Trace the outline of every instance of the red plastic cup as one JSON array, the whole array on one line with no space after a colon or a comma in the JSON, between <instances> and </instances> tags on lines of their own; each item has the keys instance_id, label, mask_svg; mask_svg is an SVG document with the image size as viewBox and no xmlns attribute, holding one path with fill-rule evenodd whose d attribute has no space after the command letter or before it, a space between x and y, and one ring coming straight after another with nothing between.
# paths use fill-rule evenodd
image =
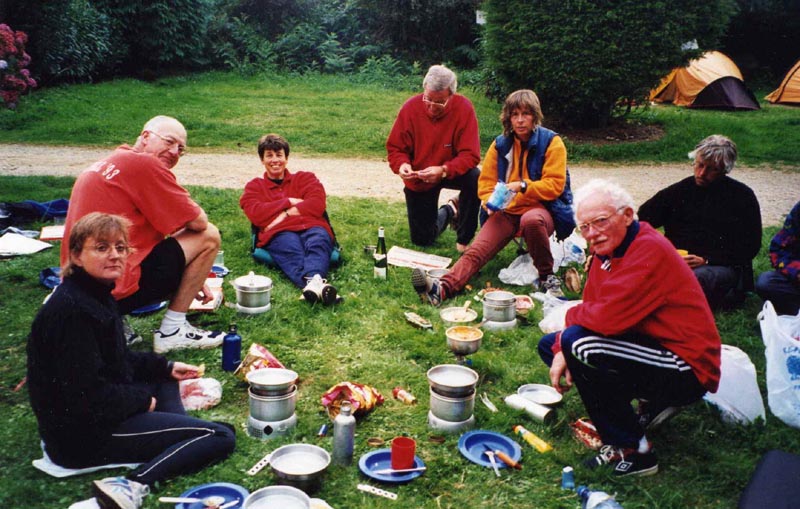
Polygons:
<instances>
[{"instance_id":1,"label":"red plastic cup","mask_svg":"<svg viewBox=\"0 0 800 509\"><path fill-rule=\"evenodd\" d=\"M416 444L412 438L400 436L393 439L391 445L391 468L396 470L412 468L414 463Z\"/></svg>"}]
</instances>

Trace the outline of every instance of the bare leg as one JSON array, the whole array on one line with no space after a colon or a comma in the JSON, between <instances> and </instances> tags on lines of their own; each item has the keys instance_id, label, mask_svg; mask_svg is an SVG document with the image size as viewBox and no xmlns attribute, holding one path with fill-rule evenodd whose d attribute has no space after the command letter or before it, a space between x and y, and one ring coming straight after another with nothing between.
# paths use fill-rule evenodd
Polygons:
<instances>
[{"instance_id":1,"label":"bare leg","mask_svg":"<svg viewBox=\"0 0 800 509\"><path fill-rule=\"evenodd\" d=\"M203 231L198 232L185 229L173 236L181 245L186 261L186 266L179 286L169 303L170 310L186 314L193 300L202 289L219 249L221 242L220 234L215 225L209 223L207 228Z\"/></svg>"}]
</instances>

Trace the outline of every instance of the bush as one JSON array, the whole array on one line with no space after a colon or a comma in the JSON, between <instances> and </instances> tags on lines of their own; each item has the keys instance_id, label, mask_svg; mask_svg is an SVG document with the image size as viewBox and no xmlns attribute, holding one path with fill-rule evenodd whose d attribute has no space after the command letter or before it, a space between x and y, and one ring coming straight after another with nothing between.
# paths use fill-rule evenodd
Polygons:
<instances>
[{"instance_id":1,"label":"bush","mask_svg":"<svg viewBox=\"0 0 800 509\"><path fill-rule=\"evenodd\" d=\"M701 48L713 48L735 9L730 0L647 2L635 0L573 0L565 2L558 0L486 0L483 7L486 13L485 38L485 67L489 93L499 100L513 90L524 88L534 89L542 101L545 112L554 114L564 122L582 127L603 126L608 122L618 101L629 103L644 101L647 93L672 68L686 63L700 52L682 51L681 44L696 38Z\"/></svg>"},{"instance_id":2,"label":"bush","mask_svg":"<svg viewBox=\"0 0 800 509\"><path fill-rule=\"evenodd\" d=\"M10 109L15 109L20 95L28 90L37 86L36 82L31 76L27 67L31 60L24 47L27 42L27 35L21 31L13 31L7 24L0 24L0 96L5 106Z\"/></svg>"},{"instance_id":3,"label":"bush","mask_svg":"<svg viewBox=\"0 0 800 509\"><path fill-rule=\"evenodd\" d=\"M249 22L247 15L243 14L241 18L236 17L221 26L210 30L211 47L208 52L213 55L218 62L230 69L235 70L244 76L271 70L275 67L276 55L270 42L257 32L256 28Z\"/></svg>"},{"instance_id":4,"label":"bush","mask_svg":"<svg viewBox=\"0 0 800 509\"><path fill-rule=\"evenodd\" d=\"M109 26L109 18L94 8L88 0L70 0L65 6L59 2L43 5L41 22L48 29L47 43L48 51L42 54L41 72L45 77L71 81L87 81L99 75L102 69L111 67L111 34Z\"/></svg>"}]
</instances>

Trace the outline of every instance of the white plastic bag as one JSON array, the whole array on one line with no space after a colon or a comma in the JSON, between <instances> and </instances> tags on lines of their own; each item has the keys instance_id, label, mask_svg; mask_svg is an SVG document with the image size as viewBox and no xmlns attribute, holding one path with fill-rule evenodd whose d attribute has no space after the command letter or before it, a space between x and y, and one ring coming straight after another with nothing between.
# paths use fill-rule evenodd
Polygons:
<instances>
[{"instance_id":1,"label":"white plastic bag","mask_svg":"<svg viewBox=\"0 0 800 509\"><path fill-rule=\"evenodd\" d=\"M179 385L182 402L185 410L201 410L210 408L216 405L221 401L222 389L220 382L212 378L197 378L179 381Z\"/></svg>"},{"instance_id":2,"label":"white plastic bag","mask_svg":"<svg viewBox=\"0 0 800 509\"><path fill-rule=\"evenodd\" d=\"M723 421L729 424L750 424L758 418L765 420L765 410L763 400L757 384L755 367L745 352L736 347L728 345L722 345L721 366L721 377L717 393L707 393L704 399L719 408Z\"/></svg>"},{"instance_id":3,"label":"white plastic bag","mask_svg":"<svg viewBox=\"0 0 800 509\"><path fill-rule=\"evenodd\" d=\"M531 286L537 281L539 277L537 269L534 266L530 255L527 253L516 257L508 267L500 270L498 276L503 283L508 284L522 286Z\"/></svg>"},{"instance_id":4,"label":"white plastic bag","mask_svg":"<svg viewBox=\"0 0 800 509\"><path fill-rule=\"evenodd\" d=\"M771 302L766 300L759 316L759 322L765 347L766 361L766 373L769 407L773 414L785 423L796 428L800 428L800 313L796 316L778 316Z\"/></svg>"},{"instance_id":5,"label":"white plastic bag","mask_svg":"<svg viewBox=\"0 0 800 509\"><path fill-rule=\"evenodd\" d=\"M564 301L553 296L548 293L538 292L532 295L537 300L542 301L543 318L538 325L542 332L549 333L556 332L565 328L566 313L571 308L583 302L579 300Z\"/></svg>"}]
</instances>

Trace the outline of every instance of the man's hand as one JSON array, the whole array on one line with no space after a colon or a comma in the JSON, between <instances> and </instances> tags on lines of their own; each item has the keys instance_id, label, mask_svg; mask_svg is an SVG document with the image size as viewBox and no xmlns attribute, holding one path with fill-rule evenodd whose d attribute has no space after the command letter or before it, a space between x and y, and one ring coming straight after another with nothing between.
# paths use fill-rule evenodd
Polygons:
<instances>
[{"instance_id":1,"label":"man's hand","mask_svg":"<svg viewBox=\"0 0 800 509\"><path fill-rule=\"evenodd\" d=\"M406 180L413 180L418 178L417 174L413 171L412 166L408 163L403 163L400 167L398 173L401 179Z\"/></svg>"},{"instance_id":2,"label":"man's hand","mask_svg":"<svg viewBox=\"0 0 800 509\"><path fill-rule=\"evenodd\" d=\"M442 182L445 170L443 166L431 166L417 172L418 178L424 182L429 183L437 183Z\"/></svg>"},{"instance_id":3,"label":"man's hand","mask_svg":"<svg viewBox=\"0 0 800 509\"><path fill-rule=\"evenodd\" d=\"M693 269L707 264L707 260L702 257L696 255L690 254L686 254L683 258L691 269Z\"/></svg>"},{"instance_id":4,"label":"man's hand","mask_svg":"<svg viewBox=\"0 0 800 509\"><path fill-rule=\"evenodd\" d=\"M550 376L551 384L560 394L564 394L570 390L573 384L571 375L567 367L566 361L562 352L558 352L554 356L549 372ZM565 384L561 384L562 375L564 379Z\"/></svg>"},{"instance_id":5,"label":"man's hand","mask_svg":"<svg viewBox=\"0 0 800 509\"><path fill-rule=\"evenodd\" d=\"M204 283L200 291L195 298L205 304L213 300L214 296L209 286Z\"/></svg>"},{"instance_id":6,"label":"man's hand","mask_svg":"<svg viewBox=\"0 0 800 509\"><path fill-rule=\"evenodd\" d=\"M174 362L171 374L172 378L178 381L199 378L201 374L201 368L197 366L181 362Z\"/></svg>"},{"instance_id":7,"label":"man's hand","mask_svg":"<svg viewBox=\"0 0 800 509\"><path fill-rule=\"evenodd\" d=\"M289 200L290 204L293 206L295 206L303 202L304 200L300 198L294 198L290 197Z\"/></svg>"}]
</instances>

